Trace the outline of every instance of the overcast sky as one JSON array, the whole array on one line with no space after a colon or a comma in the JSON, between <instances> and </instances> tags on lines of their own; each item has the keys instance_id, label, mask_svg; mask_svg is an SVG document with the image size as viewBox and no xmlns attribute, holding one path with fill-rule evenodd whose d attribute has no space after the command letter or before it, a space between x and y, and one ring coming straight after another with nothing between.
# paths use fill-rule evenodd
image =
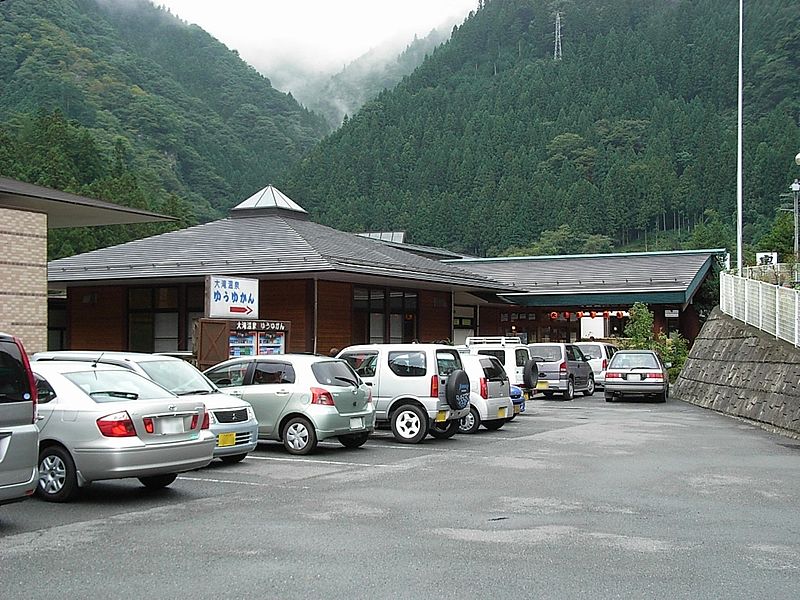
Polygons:
<instances>
[{"instance_id":1,"label":"overcast sky","mask_svg":"<svg viewBox=\"0 0 800 600\"><path fill-rule=\"evenodd\" d=\"M238 50L241 57L268 76L271 68L295 65L306 71L337 72L346 64L386 40L400 38L404 47L417 33L421 38L432 29L455 17L461 22L470 10L477 8L478 0L224 0L151 0L157 5L163 5L184 20L197 24L231 48Z\"/></svg>"}]
</instances>

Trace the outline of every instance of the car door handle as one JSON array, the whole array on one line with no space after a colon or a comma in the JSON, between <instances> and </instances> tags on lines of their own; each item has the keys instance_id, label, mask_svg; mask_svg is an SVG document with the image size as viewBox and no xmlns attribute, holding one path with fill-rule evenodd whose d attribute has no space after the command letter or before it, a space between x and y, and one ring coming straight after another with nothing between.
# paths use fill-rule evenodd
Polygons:
<instances>
[{"instance_id":1,"label":"car door handle","mask_svg":"<svg viewBox=\"0 0 800 600\"><path fill-rule=\"evenodd\" d=\"M276 392L276 395L282 396L289 395L290 392L287 390L280 390Z\"/></svg>"},{"instance_id":2,"label":"car door handle","mask_svg":"<svg viewBox=\"0 0 800 600\"><path fill-rule=\"evenodd\" d=\"M45 416L41 414L37 414L36 419L37 421L41 421L45 419L46 418Z\"/></svg>"}]
</instances>

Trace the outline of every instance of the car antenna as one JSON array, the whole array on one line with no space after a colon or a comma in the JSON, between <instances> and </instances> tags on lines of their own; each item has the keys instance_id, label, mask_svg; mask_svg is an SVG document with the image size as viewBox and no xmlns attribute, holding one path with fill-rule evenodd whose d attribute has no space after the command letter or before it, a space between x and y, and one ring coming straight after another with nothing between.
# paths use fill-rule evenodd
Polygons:
<instances>
[{"instance_id":1,"label":"car antenna","mask_svg":"<svg viewBox=\"0 0 800 600\"><path fill-rule=\"evenodd\" d=\"M100 354L91 365L94 368L96 368L98 363L99 363L103 356L104 352L101 352Z\"/></svg>"}]
</instances>

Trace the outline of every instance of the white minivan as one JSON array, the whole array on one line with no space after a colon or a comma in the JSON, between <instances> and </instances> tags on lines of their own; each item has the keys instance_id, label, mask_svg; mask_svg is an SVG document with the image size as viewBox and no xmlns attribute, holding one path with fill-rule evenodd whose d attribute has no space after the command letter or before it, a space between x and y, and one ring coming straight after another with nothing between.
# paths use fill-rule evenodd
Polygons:
<instances>
[{"instance_id":1,"label":"white minivan","mask_svg":"<svg viewBox=\"0 0 800 600\"><path fill-rule=\"evenodd\" d=\"M508 376L511 384L523 389L526 399L532 395L536 387L538 376L537 365L532 359L531 353L527 345L523 344L519 337L494 336L490 337L466 337L466 344L470 354L476 355L493 356L499 360Z\"/></svg>"}]
</instances>

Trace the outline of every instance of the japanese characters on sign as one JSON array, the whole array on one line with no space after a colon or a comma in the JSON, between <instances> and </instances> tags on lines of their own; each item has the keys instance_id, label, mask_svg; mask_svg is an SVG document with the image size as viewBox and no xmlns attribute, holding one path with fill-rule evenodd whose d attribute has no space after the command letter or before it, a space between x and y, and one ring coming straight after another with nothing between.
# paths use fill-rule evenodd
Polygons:
<instances>
[{"instance_id":1,"label":"japanese characters on sign","mask_svg":"<svg viewBox=\"0 0 800 600\"><path fill-rule=\"evenodd\" d=\"M235 331L279 331L283 332L287 331L287 323L282 321L238 321L235 325Z\"/></svg>"},{"instance_id":2,"label":"japanese characters on sign","mask_svg":"<svg viewBox=\"0 0 800 600\"><path fill-rule=\"evenodd\" d=\"M249 279L215 276L208 276L206 280L207 316L213 318L258 319L258 299L259 281L255 279Z\"/></svg>"}]
</instances>

